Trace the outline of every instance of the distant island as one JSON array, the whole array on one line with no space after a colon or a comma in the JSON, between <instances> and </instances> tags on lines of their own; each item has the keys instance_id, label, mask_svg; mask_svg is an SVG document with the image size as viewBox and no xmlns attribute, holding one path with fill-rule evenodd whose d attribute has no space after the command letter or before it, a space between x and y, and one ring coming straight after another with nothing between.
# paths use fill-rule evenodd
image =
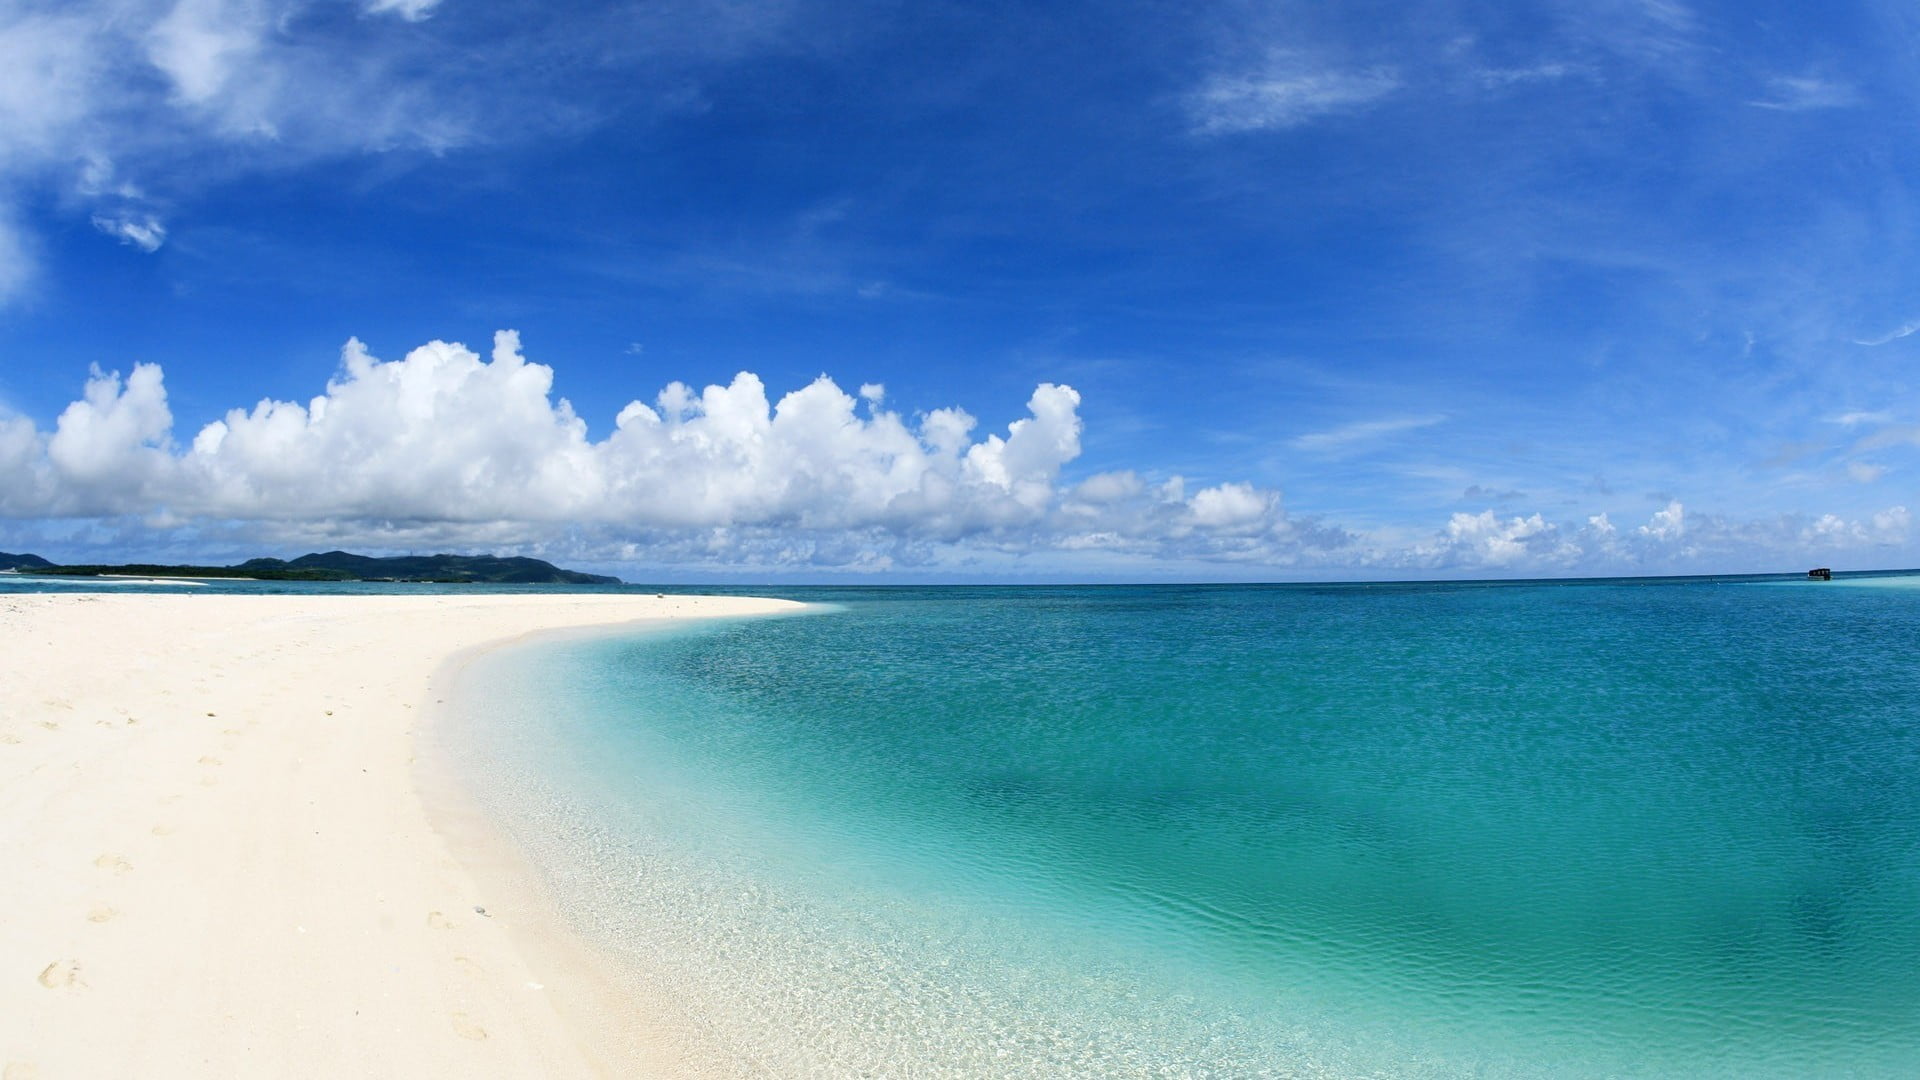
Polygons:
<instances>
[{"instance_id":1,"label":"distant island","mask_svg":"<svg viewBox=\"0 0 1920 1080\"><path fill-rule=\"evenodd\" d=\"M96 564L62 565L32 554L0 553L0 570L23 574L84 577L114 575L157 577L245 579L279 581L334 581L491 584L621 584L620 578L561 569L546 561L524 557L468 556L445 554L426 556L373 557L340 551L307 554L292 560L258 558L230 566L131 564L110 565Z\"/></svg>"}]
</instances>

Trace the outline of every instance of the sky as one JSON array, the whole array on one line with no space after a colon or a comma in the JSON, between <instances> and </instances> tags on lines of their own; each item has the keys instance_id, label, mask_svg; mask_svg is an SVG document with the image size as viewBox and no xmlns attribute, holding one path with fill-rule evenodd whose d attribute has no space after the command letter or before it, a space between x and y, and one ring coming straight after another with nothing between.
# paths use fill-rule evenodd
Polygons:
<instances>
[{"instance_id":1,"label":"sky","mask_svg":"<svg viewBox=\"0 0 1920 1080\"><path fill-rule=\"evenodd\" d=\"M317 550L513 552L643 580L1276 580L1710 573L1920 566L1920 396L1910 375L1920 354L1920 9L1901 3L1686 3L1664 0L956 4L857 0L0 0L0 549L70 560L212 561Z\"/></svg>"}]
</instances>

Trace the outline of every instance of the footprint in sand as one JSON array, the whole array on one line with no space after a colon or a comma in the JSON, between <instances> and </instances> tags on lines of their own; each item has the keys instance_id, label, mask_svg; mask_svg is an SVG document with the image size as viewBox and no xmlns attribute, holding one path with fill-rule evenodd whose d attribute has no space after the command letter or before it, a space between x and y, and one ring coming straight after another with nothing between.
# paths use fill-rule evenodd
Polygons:
<instances>
[{"instance_id":1,"label":"footprint in sand","mask_svg":"<svg viewBox=\"0 0 1920 1080\"><path fill-rule=\"evenodd\" d=\"M485 970L480 964L465 956L454 956L454 963L466 976L479 980L485 976Z\"/></svg>"},{"instance_id":2,"label":"footprint in sand","mask_svg":"<svg viewBox=\"0 0 1920 1080\"><path fill-rule=\"evenodd\" d=\"M489 1036L485 1029L471 1020L464 1012L455 1012L449 1016L454 1030L462 1038L477 1041L486 1040Z\"/></svg>"},{"instance_id":3,"label":"footprint in sand","mask_svg":"<svg viewBox=\"0 0 1920 1080\"><path fill-rule=\"evenodd\" d=\"M119 913L112 907L104 904L100 904L93 907L88 913L87 918L89 922L102 923L112 920Z\"/></svg>"},{"instance_id":4,"label":"footprint in sand","mask_svg":"<svg viewBox=\"0 0 1920 1080\"><path fill-rule=\"evenodd\" d=\"M198 764L205 766L218 766L223 763L221 759L210 755L203 755L198 760Z\"/></svg>"},{"instance_id":5,"label":"footprint in sand","mask_svg":"<svg viewBox=\"0 0 1920 1080\"><path fill-rule=\"evenodd\" d=\"M43 987L53 990L66 990L83 989L85 985L80 976L80 967L77 961L56 961L47 965L40 973L37 980Z\"/></svg>"},{"instance_id":6,"label":"footprint in sand","mask_svg":"<svg viewBox=\"0 0 1920 1080\"><path fill-rule=\"evenodd\" d=\"M121 855L110 853L99 855L94 862L96 868L111 871L116 874L124 874L132 869L132 864Z\"/></svg>"},{"instance_id":7,"label":"footprint in sand","mask_svg":"<svg viewBox=\"0 0 1920 1080\"><path fill-rule=\"evenodd\" d=\"M20 743L20 739L16 736L9 732L0 732L0 744L12 745L16 745Z\"/></svg>"},{"instance_id":8,"label":"footprint in sand","mask_svg":"<svg viewBox=\"0 0 1920 1080\"><path fill-rule=\"evenodd\" d=\"M156 824L151 828L150 833L155 836L165 836L172 835L175 831L174 826L163 824Z\"/></svg>"},{"instance_id":9,"label":"footprint in sand","mask_svg":"<svg viewBox=\"0 0 1920 1080\"><path fill-rule=\"evenodd\" d=\"M37 1067L27 1062L13 1061L8 1063L0 1071L0 1080L39 1080L41 1074Z\"/></svg>"},{"instance_id":10,"label":"footprint in sand","mask_svg":"<svg viewBox=\"0 0 1920 1080\"><path fill-rule=\"evenodd\" d=\"M426 923L429 928L439 930L451 930L456 925L441 912L436 910L428 913Z\"/></svg>"}]
</instances>

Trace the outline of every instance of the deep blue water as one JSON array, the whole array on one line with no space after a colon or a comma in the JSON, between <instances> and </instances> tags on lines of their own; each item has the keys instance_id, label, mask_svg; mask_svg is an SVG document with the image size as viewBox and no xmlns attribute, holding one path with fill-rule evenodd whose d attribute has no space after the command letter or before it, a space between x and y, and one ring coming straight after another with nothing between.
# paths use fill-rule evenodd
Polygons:
<instances>
[{"instance_id":1,"label":"deep blue water","mask_svg":"<svg viewBox=\"0 0 1920 1080\"><path fill-rule=\"evenodd\" d=\"M1582 584L840 590L810 593L818 613L643 635L543 643L496 656L469 676L459 752L584 928L712 1025L701 1051L739 1071L841 1075L1920 1076L1920 578L1834 582L1631 582Z\"/></svg>"}]
</instances>

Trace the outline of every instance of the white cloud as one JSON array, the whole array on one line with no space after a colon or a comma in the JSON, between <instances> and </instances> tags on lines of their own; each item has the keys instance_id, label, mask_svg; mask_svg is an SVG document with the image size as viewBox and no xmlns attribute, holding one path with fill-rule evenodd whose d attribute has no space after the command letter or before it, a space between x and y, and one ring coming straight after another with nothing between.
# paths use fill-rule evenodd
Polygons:
<instances>
[{"instance_id":1,"label":"white cloud","mask_svg":"<svg viewBox=\"0 0 1920 1080\"><path fill-rule=\"evenodd\" d=\"M1911 535L1910 515L1904 506L1896 506L1879 512L1864 520L1850 520L1831 513L1822 515L1805 526L1802 531L1802 541L1809 551L1823 554L1839 550L1895 546L1907 542Z\"/></svg>"},{"instance_id":2,"label":"white cloud","mask_svg":"<svg viewBox=\"0 0 1920 1080\"><path fill-rule=\"evenodd\" d=\"M45 460L45 439L27 418L0 414L0 481L0 516L23 517L46 512L51 503L46 493L50 482Z\"/></svg>"},{"instance_id":3,"label":"white cloud","mask_svg":"<svg viewBox=\"0 0 1920 1080\"><path fill-rule=\"evenodd\" d=\"M1240 482L1207 486L1189 497L1180 477L1149 485L1133 472L1108 473L1063 486L1059 474L1081 451L1080 395L1070 387L1042 382L1027 400L1026 415L985 436L965 411L945 407L912 417L886 409L877 384L861 401L824 376L775 400L750 371L702 390L672 382L649 403L631 401L597 442L566 400L552 398L553 370L523 358L516 333L497 334L490 362L460 345L434 342L385 363L351 340L324 392L303 403L269 400L225 414L176 447L161 370L139 364L127 378L96 372L48 436L19 418L0 425L0 513L15 517L147 518L198 529L249 522L280 534L355 536L363 543L397 537L513 538L517 542L584 530L688 557L907 564L931 544L1002 553L1096 548L1142 557L1261 559L1289 536L1320 542L1338 533L1293 526L1281 513L1279 493Z\"/></svg>"},{"instance_id":4,"label":"white cloud","mask_svg":"<svg viewBox=\"0 0 1920 1080\"><path fill-rule=\"evenodd\" d=\"M1579 550L1562 540L1558 527L1549 523L1538 512L1526 517L1498 518L1490 509L1477 514L1453 513L1446 527L1443 544L1433 551L1444 558L1486 567L1503 568L1525 561L1566 564Z\"/></svg>"},{"instance_id":5,"label":"white cloud","mask_svg":"<svg viewBox=\"0 0 1920 1080\"><path fill-rule=\"evenodd\" d=\"M15 8L15 17L9 20L0 14L0 139L11 158L40 157L61 152L70 145L74 126L84 120L92 109L93 89L102 61L92 21L71 9L61 14L32 13Z\"/></svg>"},{"instance_id":6,"label":"white cloud","mask_svg":"<svg viewBox=\"0 0 1920 1080\"><path fill-rule=\"evenodd\" d=\"M1753 107L1792 112L1848 107L1860 104L1860 96L1854 88L1846 84L1811 76L1790 77L1785 76L1768 79L1769 97L1749 102Z\"/></svg>"},{"instance_id":7,"label":"white cloud","mask_svg":"<svg viewBox=\"0 0 1920 1080\"><path fill-rule=\"evenodd\" d=\"M204 105L215 99L235 71L260 52L265 25L262 5L246 0L179 0L145 34L146 55L150 62L171 80L176 100L188 105Z\"/></svg>"},{"instance_id":8,"label":"white cloud","mask_svg":"<svg viewBox=\"0 0 1920 1080\"><path fill-rule=\"evenodd\" d=\"M552 369L521 357L517 334L500 333L490 363L461 346L436 341L393 363L380 362L355 340L342 351L342 372L308 403L265 401L206 425L181 452L169 450L171 420L159 367L140 364L127 379L96 373L46 442L45 459L61 494L40 509L141 514L161 506L188 517L273 519L593 522L652 528L698 528L749 524L848 529L880 525L953 535L1036 521L1051 508L1059 468L1079 454L1079 395L1069 387L1042 383L1027 402L1030 415L976 442L968 436L974 422L955 410L936 410L914 425L870 399L871 417L858 416L855 399L824 377L771 403L760 380L749 372L697 392L675 382L652 405L630 403L607 438L592 442L568 401L551 399Z\"/></svg>"},{"instance_id":9,"label":"white cloud","mask_svg":"<svg viewBox=\"0 0 1920 1080\"><path fill-rule=\"evenodd\" d=\"M1888 471L1886 466L1878 464L1862 462L1848 462L1847 471L1850 478L1859 483L1866 484L1872 483L1880 479Z\"/></svg>"},{"instance_id":10,"label":"white cloud","mask_svg":"<svg viewBox=\"0 0 1920 1080\"><path fill-rule=\"evenodd\" d=\"M49 13L15 8L0 15L0 192L15 201L31 190L50 189L66 204L78 206L100 231L142 251L156 251L167 234L156 203L119 174L124 171L205 173L243 168L249 150L291 158L379 141L392 146L401 130L445 132L445 122L368 59L334 56L299 39L301 5L293 0L78 0ZM15 207L0 203L0 303L18 296L30 283L34 268ZM215 150L216 170L203 168L208 150Z\"/></svg>"},{"instance_id":11,"label":"white cloud","mask_svg":"<svg viewBox=\"0 0 1920 1080\"><path fill-rule=\"evenodd\" d=\"M1875 347L1908 337L1916 332L1920 332L1920 321L1910 321L1887 333L1870 338L1854 338L1854 344L1871 347Z\"/></svg>"},{"instance_id":12,"label":"white cloud","mask_svg":"<svg viewBox=\"0 0 1920 1080\"><path fill-rule=\"evenodd\" d=\"M1214 135L1293 128L1328 115L1356 111L1384 99L1400 88L1401 81L1394 69L1379 67L1360 70L1340 70L1319 66L1296 54L1281 51L1256 70L1214 74L1191 95L1188 106L1197 132Z\"/></svg>"},{"instance_id":13,"label":"white cloud","mask_svg":"<svg viewBox=\"0 0 1920 1080\"><path fill-rule=\"evenodd\" d=\"M1257 528L1266 523L1278 508L1279 493L1259 490L1247 483L1228 483L1198 491L1188 503L1193 522L1202 528L1227 532L1239 532Z\"/></svg>"},{"instance_id":14,"label":"white cloud","mask_svg":"<svg viewBox=\"0 0 1920 1080\"><path fill-rule=\"evenodd\" d=\"M1869 451L1910 444L1920 446L1920 425L1904 424L1886 426L1858 440L1855 449L1861 451Z\"/></svg>"},{"instance_id":15,"label":"white cloud","mask_svg":"<svg viewBox=\"0 0 1920 1080\"><path fill-rule=\"evenodd\" d=\"M1637 531L1640 535L1663 541L1679 540L1685 533L1686 527L1684 506L1678 500L1670 500L1665 508L1655 513L1646 525L1641 526Z\"/></svg>"},{"instance_id":16,"label":"white cloud","mask_svg":"<svg viewBox=\"0 0 1920 1080\"><path fill-rule=\"evenodd\" d=\"M1828 422L1848 427L1870 424L1879 425L1890 423L1892 419L1891 413L1880 411L1850 411L1830 418Z\"/></svg>"},{"instance_id":17,"label":"white cloud","mask_svg":"<svg viewBox=\"0 0 1920 1080\"><path fill-rule=\"evenodd\" d=\"M442 154L467 146L585 130L607 115L582 84L616 70L622 74L622 112L650 100L661 110L688 108L704 67L780 45L793 11L790 4L703 0L620 0L570 11L566 18L523 20L510 35L471 32L494 23L484 5L458 6L473 24L458 27L438 0L352 0L363 18L338 18L341 0L42 0L0 4L0 305L20 298L32 286L36 262L29 208L100 222L101 231L143 249L161 238L169 210L212 186L275 170L370 153Z\"/></svg>"},{"instance_id":18,"label":"white cloud","mask_svg":"<svg viewBox=\"0 0 1920 1080\"><path fill-rule=\"evenodd\" d=\"M1519 68L1481 68L1474 70L1473 77L1485 89L1501 89L1521 85L1556 81L1583 72L1582 68L1562 62L1547 62Z\"/></svg>"},{"instance_id":19,"label":"white cloud","mask_svg":"<svg viewBox=\"0 0 1920 1080\"><path fill-rule=\"evenodd\" d=\"M441 0L364 0L363 9L372 14L391 14L408 21L420 21L428 18L439 5Z\"/></svg>"},{"instance_id":20,"label":"white cloud","mask_svg":"<svg viewBox=\"0 0 1920 1080\"><path fill-rule=\"evenodd\" d=\"M1083 481L1073 491L1074 498L1083 502L1096 505L1105 505L1139 497L1144 489L1144 481L1133 471L1117 471L1096 474Z\"/></svg>"},{"instance_id":21,"label":"white cloud","mask_svg":"<svg viewBox=\"0 0 1920 1080\"><path fill-rule=\"evenodd\" d=\"M409 151L437 154L482 141L492 143L589 126L600 116L574 88L582 75L631 64L635 82L685 96L689 68L765 45L783 24L785 5L736 4L725 0L657 0L596 6L563 20L541 20L508 37L452 39L424 28L442 23L438 0L354 0L365 18L338 19L334 4L304 0L66 0L0 5L0 304L17 298L31 285L35 263L25 207L52 207L54 213L96 220L101 231L146 250L160 240L168 208L213 185L269 170L358 154Z\"/></svg>"},{"instance_id":22,"label":"white cloud","mask_svg":"<svg viewBox=\"0 0 1920 1080\"><path fill-rule=\"evenodd\" d=\"M124 377L96 371L48 431L22 417L0 412L0 514L22 538L58 520L65 531L201 545L225 536L244 551L303 545L506 549L613 564L638 561L715 569L832 567L860 571L1028 572L1237 574L1264 578L1326 575L1449 576L1681 571L1859 562L1886 564L1913 538L1906 508L1743 521L1692 512L1673 499L1637 527L1616 527L1604 510L1557 522L1541 511L1456 513L1430 531L1383 526L1360 532L1285 512L1279 491L1245 482L1203 483L1124 469L1071 478L1084 434L1077 391L1042 382L1013 422L987 426L954 406L915 414L886 408L882 394L851 395L827 376L777 397L750 371L705 388L676 383L621 410L612 428L595 439L567 401L553 397L554 371L523 356L517 334L498 333L489 359L456 344L433 342L389 363L349 341L336 376L305 402L265 400L189 432L176 432L161 369L142 363Z\"/></svg>"},{"instance_id":23,"label":"white cloud","mask_svg":"<svg viewBox=\"0 0 1920 1080\"><path fill-rule=\"evenodd\" d=\"M1911 532L1911 518L1905 506L1896 506L1872 515L1872 528L1875 539L1882 544L1895 544L1907 541Z\"/></svg>"},{"instance_id":24,"label":"white cloud","mask_svg":"<svg viewBox=\"0 0 1920 1080\"><path fill-rule=\"evenodd\" d=\"M91 220L95 228L147 253L155 252L164 244L167 233L166 227L153 215L127 212L119 212L111 214L95 214Z\"/></svg>"},{"instance_id":25,"label":"white cloud","mask_svg":"<svg viewBox=\"0 0 1920 1080\"><path fill-rule=\"evenodd\" d=\"M1290 444L1297 449L1320 453L1330 453L1354 449L1384 440L1398 434L1439 424L1447 420L1444 415L1434 415L1391 418L1350 423L1328 430L1303 434L1290 439Z\"/></svg>"},{"instance_id":26,"label":"white cloud","mask_svg":"<svg viewBox=\"0 0 1920 1080\"><path fill-rule=\"evenodd\" d=\"M167 444L172 422L159 366L140 363L123 383L118 373L104 374L96 367L87 381L82 399L71 403L58 418L54 432L45 442L46 461L59 485L49 491L55 500L50 508L68 513L125 513L142 505L146 493L176 465Z\"/></svg>"}]
</instances>

